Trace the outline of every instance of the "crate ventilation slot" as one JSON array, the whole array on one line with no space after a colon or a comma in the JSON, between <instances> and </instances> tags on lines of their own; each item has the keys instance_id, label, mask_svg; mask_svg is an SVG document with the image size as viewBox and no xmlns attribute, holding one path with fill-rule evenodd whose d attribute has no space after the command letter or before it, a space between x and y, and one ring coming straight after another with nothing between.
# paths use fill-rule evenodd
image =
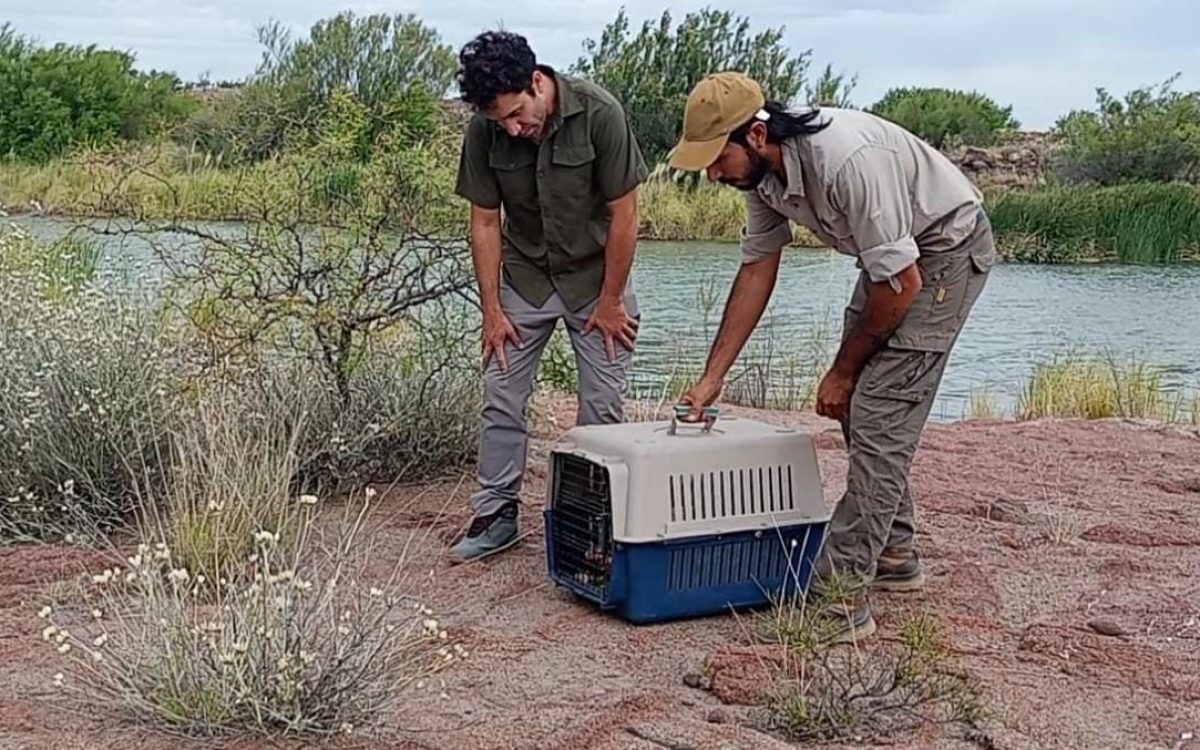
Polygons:
<instances>
[{"instance_id":1,"label":"crate ventilation slot","mask_svg":"<svg viewBox=\"0 0 1200 750\"><path fill-rule=\"evenodd\" d=\"M674 474L669 477L670 519L674 524L746 516L766 515L796 510L796 505L791 466L773 466L688 474Z\"/></svg>"}]
</instances>

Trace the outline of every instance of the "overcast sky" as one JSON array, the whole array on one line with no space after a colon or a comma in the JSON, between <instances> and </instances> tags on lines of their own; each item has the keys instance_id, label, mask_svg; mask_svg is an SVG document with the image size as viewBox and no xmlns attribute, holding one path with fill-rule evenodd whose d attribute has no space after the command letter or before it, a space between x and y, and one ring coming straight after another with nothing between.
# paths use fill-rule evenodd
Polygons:
<instances>
[{"instance_id":1,"label":"overcast sky","mask_svg":"<svg viewBox=\"0 0 1200 750\"><path fill-rule=\"evenodd\" d=\"M708 4L748 15L756 29L785 25L787 42L794 50L813 49L814 69L831 61L837 69L860 74L854 102L868 105L893 85L937 85L978 90L1014 107L1014 114L1025 127L1046 128L1070 108L1091 107L1098 85L1119 94L1142 84L1155 84L1181 71L1180 87L1200 88L1200 4L1189 0L793 0L744 0L736 4L715 1ZM499 24L526 35L541 61L564 67L575 60L586 37L596 36L622 5L622 0L541 0L486 2L482 0L141 0L3 0L0 21L9 20L19 32L49 44L58 41L90 43L133 51L140 67L172 70L188 81L206 72L215 80L241 78L253 71L259 57L255 26L275 18L300 34L318 19L349 9L362 13L414 12L439 30L445 41L457 47L477 32ZM629 15L637 22L669 8L678 18L704 2L661 1Z\"/></svg>"}]
</instances>

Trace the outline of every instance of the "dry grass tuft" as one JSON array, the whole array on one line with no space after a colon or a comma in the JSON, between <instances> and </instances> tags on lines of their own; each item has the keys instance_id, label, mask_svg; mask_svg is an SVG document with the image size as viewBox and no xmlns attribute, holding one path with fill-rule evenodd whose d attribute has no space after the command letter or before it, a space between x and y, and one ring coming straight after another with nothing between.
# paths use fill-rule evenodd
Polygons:
<instances>
[{"instance_id":1,"label":"dry grass tuft","mask_svg":"<svg viewBox=\"0 0 1200 750\"><path fill-rule=\"evenodd\" d=\"M858 586L845 578L832 577L820 596L779 601L756 621L757 638L778 646L780 658L773 663L773 693L763 708L765 727L797 742L823 742L840 741L871 742L928 724L937 724L975 734L985 715L979 686L954 666L936 621L926 613L907 616L900 626L899 643L835 646L834 639L841 615L840 604L854 597Z\"/></svg>"}]
</instances>

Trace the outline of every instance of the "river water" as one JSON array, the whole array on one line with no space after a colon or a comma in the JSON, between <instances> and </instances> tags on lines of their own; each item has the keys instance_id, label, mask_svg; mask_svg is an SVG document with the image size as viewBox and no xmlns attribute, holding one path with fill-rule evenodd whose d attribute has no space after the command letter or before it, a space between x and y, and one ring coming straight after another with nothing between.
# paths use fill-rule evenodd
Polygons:
<instances>
[{"instance_id":1,"label":"river water","mask_svg":"<svg viewBox=\"0 0 1200 750\"><path fill-rule=\"evenodd\" d=\"M932 418L957 420L969 411L972 391L986 387L999 407L1011 413L1022 385L1036 363L1061 354L1109 354L1121 362L1134 358L1166 367L1166 384L1191 390L1200 385L1200 264L1167 266L1090 265L1062 266L1000 264L996 267L952 354ZM653 390L667 375L689 379L704 360L739 259L734 244L641 242L633 275L642 317L633 387ZM777 389L796 381L814 356L830 356L840 333L842 311L858 274L852 259L827 250L787 250L770 310L742 357L743 363L771 363L771 381ZM19 217L13 221L48 239L61 235L70 224L58 219ZM127 239L123 245L110 244L105 250L110 264L145 254Z\"/></svg>"}]
</instances>

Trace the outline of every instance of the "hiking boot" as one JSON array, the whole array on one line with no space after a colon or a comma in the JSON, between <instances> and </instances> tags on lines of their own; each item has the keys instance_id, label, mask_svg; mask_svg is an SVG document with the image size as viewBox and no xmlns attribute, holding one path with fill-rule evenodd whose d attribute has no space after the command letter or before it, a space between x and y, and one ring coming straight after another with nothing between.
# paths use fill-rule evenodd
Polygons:
<instances>
[{"instance_id":1,"label":"hiking boot","mask_svg":"<svg viewBox=\"0 0 1200 750\"><path fill-rule=\"evenodd\" d=\"M876 632L877 627L865 596L861 596L847 602L831 605L824 616L828 621L831 629L830 640L832 644L860 642Z\"/></svg>"},{"instance_id":2,"label":"hiking boot","mask_svg":"<svg viewBox=\"0 0 1200 750\"><path fill-rule=\"evenodd\" d=\"M909 592L921 589L925 582L924 570L915 551L895 552L885 550L878 559L876 574L870 585L874 589L893 592Z\"/></svg>"},{"instance_id":3,"label":"hiking boot","mask_svg":"<svg viewBox=\"0 0 1200 750\"><path fill-rule=\"evenodd\" d=\"M811 610L803 611L804 603L790 603L774 608L768 613L760 613L754 623L750 635L754 641L767 644L779 644L786 648L803 647L807 645L831 646L843 643L859 642L875 633L877 628L865 594L843 603L824 605L812 603L808 607L824 607L822 611Z\"/></svg>"},{"instance_id":4,"label":"hiking boot","mask_svg":"<svg viewBox=\"0 0 1200 750\"><path fill-rule=\"evenodd\" d=\"M512 545L518 538L518 509L516 503L508 503L494 513L484 516L476 516L465 534L450 550L451 557L458 563L482 558L503 550Z\"/></svg>"}]
</instances>

